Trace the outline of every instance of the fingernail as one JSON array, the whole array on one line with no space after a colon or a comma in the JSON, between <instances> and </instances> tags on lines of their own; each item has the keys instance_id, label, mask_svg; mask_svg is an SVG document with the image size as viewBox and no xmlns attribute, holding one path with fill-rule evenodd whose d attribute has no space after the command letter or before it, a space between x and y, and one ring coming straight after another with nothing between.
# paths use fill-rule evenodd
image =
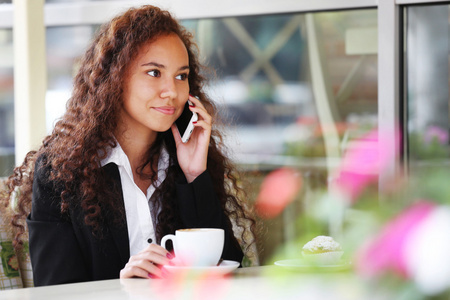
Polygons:
<instances>
[{"instance_id":1,"label":"fingernail","mask_svg":"<svg viewBox=\"0 0 450 300\"><path fill-rule=\"evenodd\" d=\"M166 257L171 260L171 259L175 258L174 257L170 252L166 254Z\"/></svg>"},{"instance_id":2,"label":"fingernail","mask_svg":"<svg viewBox=\"0 0 450 300\"><path fill-rule=\"evenodd\" d=\"M190 92L189 95L190 97L194 97Z\"/></svg>"},{"instance_id":3,"label":"fingernail","mask_svg":"<svg viewBox=\"0 0 450 300\"><path fill-rule=\"evenodd\" d=\"M152 279L156 278L155 277L153 274L149 273L148 272L148 277Z\"/></svg>"},{"instance_id":4,"label":"fingernail","mask_svg":"<svg viewBox=\"0 0 450 300\"><path fill-rule=\"evenodd\" d=\"M197 124L197 121L191 123L196 124Z\"/></svg>"}]
</instances>

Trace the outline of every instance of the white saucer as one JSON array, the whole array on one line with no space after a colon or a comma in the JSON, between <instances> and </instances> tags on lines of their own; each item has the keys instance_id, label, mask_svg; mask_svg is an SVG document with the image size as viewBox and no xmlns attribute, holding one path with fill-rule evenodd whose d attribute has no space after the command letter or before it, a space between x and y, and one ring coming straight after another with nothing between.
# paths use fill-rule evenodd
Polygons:
<instances>
[{"instance_id":1,"label":"white saucer","mask_svg":"<svg viewBox=\"0 0 450 300\"><path fill-rule=\"evenodd\" d=\"M218 266L202 267L181 266L177 266L165 265L164 267L168 272L173 273L190 273L188 274L195 273L193 274L205 273L213 275L223 275L227 274L231 272L239 267L239 262L228 260L223 260Z\"/></svg>"},{"instance_id":2,"label":"white saucer","mask_svg":"<svg viewBox=\"0 0 450 300\"><path fill-rule=\"evenodd\" d=\"M322 265L314 265L302 259L291 259L287 260L283 260L277 261L274 264L278 266L286 268L291 270L306 271L341 271L346 270L351 268L352 264L348 261L342 261L338 264Z\"/></svg>"}]
</instances>

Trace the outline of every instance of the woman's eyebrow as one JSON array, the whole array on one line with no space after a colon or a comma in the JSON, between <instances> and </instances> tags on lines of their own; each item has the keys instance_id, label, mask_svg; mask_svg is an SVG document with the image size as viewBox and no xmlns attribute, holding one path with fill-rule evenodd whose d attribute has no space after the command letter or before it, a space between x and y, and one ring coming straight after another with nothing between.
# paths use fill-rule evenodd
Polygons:
<instances>
[{"instance_id":1,"label":"woman's eyebrow","mask_svg":"<svg viewBox=\"0 0 450 300\"><path fill-rule=\"evenodd\" d=\"M147 62L149 63L145 63L140 66L146 67L151 66L152 66L163 69L166 69L166 66L162 64L154 62ZM185 70L187 69L188 70L191 68L187 65L181 67L180 66L179 71Z\"/></svg>"},{"instance_id":2,"label":"woman's eyebrow","mask_svg":"<svg viewBox=\"0 0 450 300\"><path fill-rule=\"evenodd\" d=\"M145 63L140 66L154 66L156 67L165 69L166 67L162 64L161 64L154 62L147 62L149 63Z\"/></svg>"}]
</instances>

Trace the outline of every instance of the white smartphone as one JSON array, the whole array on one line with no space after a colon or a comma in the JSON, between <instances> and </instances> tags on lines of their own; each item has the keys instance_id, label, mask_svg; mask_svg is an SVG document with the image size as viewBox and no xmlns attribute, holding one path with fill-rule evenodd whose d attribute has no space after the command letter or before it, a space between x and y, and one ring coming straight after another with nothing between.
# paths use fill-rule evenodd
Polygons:
<instances>
[{"instance_id":1,"label":"white smartphone","mask_svg":"<svg viewBox=\"0 0 450 300\"><path fill-rule=\"evenodd\" d=\"M189 105L192 104L189 100L186 103L182 113L179 118L175 121L175 123L179 132L183 143L187 143L194 129L194 127L193 122L197 122L198 118L197 114L189 109Z\"/></svg>"}]
</instances>

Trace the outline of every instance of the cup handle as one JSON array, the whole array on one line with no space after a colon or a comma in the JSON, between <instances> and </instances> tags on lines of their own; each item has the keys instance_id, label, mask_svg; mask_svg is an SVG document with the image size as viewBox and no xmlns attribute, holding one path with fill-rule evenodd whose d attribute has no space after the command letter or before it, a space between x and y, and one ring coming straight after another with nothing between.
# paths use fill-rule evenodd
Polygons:
<instances>
[{"instance_id":1,"label":"cup handle","mask_svg":"<svg viewBox=\"0 0 450 300\"><path fill-rule=\"evenodd\" d=\"M166 249L167 249L166 247L166 243L168 240L172 240L172 242L175 249L176 238L175 235L171 234L167 234L169 235L165 235L162 239L161 242L161 246Z\"/></svg>"}]
</instances>

